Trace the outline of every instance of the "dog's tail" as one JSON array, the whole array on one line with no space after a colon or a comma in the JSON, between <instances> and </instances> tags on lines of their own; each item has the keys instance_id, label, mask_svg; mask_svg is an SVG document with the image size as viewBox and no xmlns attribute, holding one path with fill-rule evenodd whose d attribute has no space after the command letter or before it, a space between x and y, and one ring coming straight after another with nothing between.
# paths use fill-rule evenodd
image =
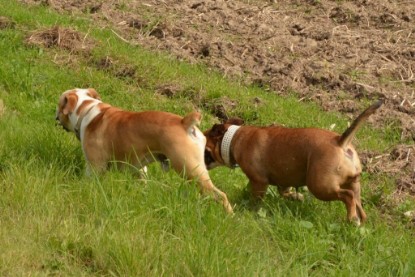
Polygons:
<instances>
[{"instance_id":1,"label":"dog's tail","mask_svg":"<svg viewBox=\"0 0 415 277\"><path fill-rule=\"evenodd\" d=\"M181 120L181 122L183 126L187 131L194 127L195 125L199 125L202 117L201 113L197 112L192 112L188 114Z\"/></svg>"},{"instance_id":2,"label":"dog's tail","mask_svg":"<svg viewBox=\"0 0 415 277\"><path fill-rule=\"evenodd\" d=\"M364 111L354 120L349 128L345 130L345 131L341 136L339 140L339 146L341 147L345 147L350 143L354 136L356 132L363 122L379 108L383 104L383 100L379 100Z\"/></svg>"}]
</instances>

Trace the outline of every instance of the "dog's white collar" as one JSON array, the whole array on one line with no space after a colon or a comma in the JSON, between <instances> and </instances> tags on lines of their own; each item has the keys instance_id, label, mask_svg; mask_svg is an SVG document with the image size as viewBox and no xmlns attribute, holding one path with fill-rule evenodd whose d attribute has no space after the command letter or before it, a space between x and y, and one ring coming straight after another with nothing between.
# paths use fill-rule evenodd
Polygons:
<instances>
[{"instance_id":1,"label":"dog's white collar","mask_svg":"<svg viewBox=\"0 0 415 277\"><path fill-rule=\"evenodd\" d=\"M232 167L234 167L235 166L231 164L230 157L230 148L233 137L237 131L241 126L233 125L231 125L227 130L222 140L221 147L221 154L222 158L227 166Z\"/></svg>"},{"instance_id":2,"label":"dog's white collar","mask_svg":"<svg viewBox=\"0 0 415 277\"><path fill-rule=\"evenodd\" d=\"M74 132L76 136L80 141L81 139L81 126L84 119L97 105L101 103L101 101L97 101L97 102L92 104L91 106L87 108L86 112L80 115L79 116L76 124L74 130Z\"/></svg>"}]
</instances>

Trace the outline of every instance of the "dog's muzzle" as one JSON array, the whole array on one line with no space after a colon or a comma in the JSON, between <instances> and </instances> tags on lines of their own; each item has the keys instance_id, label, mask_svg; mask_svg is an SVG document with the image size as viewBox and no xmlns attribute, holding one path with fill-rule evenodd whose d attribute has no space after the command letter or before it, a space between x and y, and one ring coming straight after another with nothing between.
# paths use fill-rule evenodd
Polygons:
<instances>
[{"instance_id":1,"label":"dog's muzzle","mask_svg":"<svg viewBox=\"0 0 415 277\"><path fill-rule=\"evenodd\" d=\"M70 130L62 124L60 120L59 119L58 113L55 118L55 126L60 127L62 127L66 132L70 132Z\"/></svg>"},{"instance_id":2,"label":"dog's muzzle","mask_svg":"<svg viewBox=\"0 0 415 277\"><path fill-rule=\"evenodd\" d=\"M211 155L210 151L206 150L204 152L204 158L205 164L208 169L210 169L211 164L215 163L215 159L214 161L212 154Z\"/></svg>"}]
</instances>

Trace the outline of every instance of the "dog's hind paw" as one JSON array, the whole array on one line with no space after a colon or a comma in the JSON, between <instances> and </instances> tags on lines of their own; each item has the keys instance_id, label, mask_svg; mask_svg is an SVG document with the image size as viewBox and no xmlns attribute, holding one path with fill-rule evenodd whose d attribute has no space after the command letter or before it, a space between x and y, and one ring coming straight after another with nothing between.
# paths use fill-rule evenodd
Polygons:
<instances>
[{"instance_id":1,"label":"dog's hind paw","mask_svg":"<svg viewBox=\"0 0 415 277\"><path fill-rule=\"evenodd\" d=\"M303 202L304 201L304 197L303 194L299 193L295 193L294 200L300 201Z\"/></svg>"},{"instance_id":2,"label":"dog's hind paw","mask_svg":"<svg viewBox=\"0 0 415 277\"><path fill-rule=\"evenodd\" d=\"M355 217L350 220L351 222L351 223L355 224L358 228L359 227L361 226L361 221L359 217Z\"/></svg>"}]
</instances>

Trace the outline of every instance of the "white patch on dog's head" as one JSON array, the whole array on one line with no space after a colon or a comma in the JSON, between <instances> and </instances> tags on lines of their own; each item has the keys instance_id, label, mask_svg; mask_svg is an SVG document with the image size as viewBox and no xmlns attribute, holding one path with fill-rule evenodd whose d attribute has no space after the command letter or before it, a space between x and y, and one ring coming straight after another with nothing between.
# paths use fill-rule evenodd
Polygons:
<instances>
[{"instance_id":1,"label":"white patch on dog's head","mask_svg":"<svg viewBox=\"0 0 415 277\"><path fill-rule=\"evenodd\" d=\"M80 106L82 105L84 101L92 101L93 105L94 104L102 102L97 98L95 98L91 95L90 90L91 89L76 89L76 92L75 92L78 98L75 109L74 109L73 113L70 114L70 119L72 123L76 124L76 123L78 120L78 118L82 111L79 111Z\"/></svg>"},{"instance_id":2,"label":"white patch on dog's head","mask_svg":"<svg viewBox=\"0 0 415 277\"><path fill-rule=\"evenodd\" d=\"M75 88L77 89L68 90L63 93L60 98L56 113L56 118L66 131L75 131L76 126L78 122L80 115L85 112L88 108L99 103L101 103L99 94L93 89L83 89ZM89 104L86 107L82 105L86 100ZM81 106L83 107L80 109Z\"/></svg>"}]
</instances>

